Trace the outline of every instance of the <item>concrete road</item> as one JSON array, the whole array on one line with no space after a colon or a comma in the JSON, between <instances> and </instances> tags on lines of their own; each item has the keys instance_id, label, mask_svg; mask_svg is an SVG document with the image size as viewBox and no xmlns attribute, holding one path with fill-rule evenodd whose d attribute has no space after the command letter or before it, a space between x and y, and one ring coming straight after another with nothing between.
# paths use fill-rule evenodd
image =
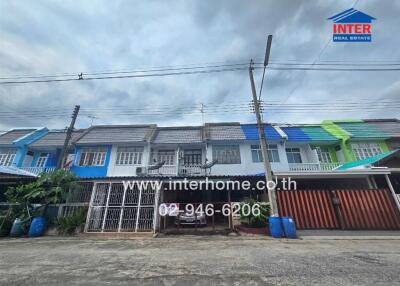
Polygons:
<instances>
[{"instance_id":1,"label":"concrete road","mask_svg":"<svg viewBox=\"0 0 400 286\"><path fill-rule=\"evenodd\" d=\"M283 240L259 239L252 237L215 237L170 237L134 240L118 240L65 238L13 239L0 239L0 284L5 285L120 285L298 285L400 285L400 240Z\"/></svg>"}]
</instances>

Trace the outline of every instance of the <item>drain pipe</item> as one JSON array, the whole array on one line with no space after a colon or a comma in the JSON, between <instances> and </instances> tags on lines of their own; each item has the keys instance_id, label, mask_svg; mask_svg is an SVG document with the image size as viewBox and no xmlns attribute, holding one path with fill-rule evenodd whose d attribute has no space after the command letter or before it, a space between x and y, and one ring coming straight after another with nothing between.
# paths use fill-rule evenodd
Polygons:
<instances>
[{"instance_id":1,"label":"drain pipe","mask_svg":"<svg viewBox=\"0 0 400 286\"><path fill-rule=\"evenodd\" d=\"M400 204L399 199L398 199L391 182L389 176L386 174L384 175L387 183L391 192L398 209L400 212Z\"/></svg>"}]
</instances>

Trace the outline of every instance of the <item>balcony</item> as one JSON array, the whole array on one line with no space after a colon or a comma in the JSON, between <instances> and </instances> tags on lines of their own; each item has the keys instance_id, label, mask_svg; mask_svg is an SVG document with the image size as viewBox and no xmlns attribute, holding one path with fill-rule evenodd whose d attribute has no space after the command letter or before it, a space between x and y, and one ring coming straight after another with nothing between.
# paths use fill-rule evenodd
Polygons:
<instances>
[{"instance_id":1,"label":"balcony","mask_svg":"<svg viewBox=\"0 0 400 286\"><path fill-rule=\"evenodd\" d=\"M39 175L42 173L47 173L52 172L57 168L53 167L20 167L19 169L32 173L38 176Z\"/></svg>"},{"instance_id":2,"label":"balcony","mask_svg":"<svg viewBox=\"0 0 400 286\"><path fill-rule=\"evenodd\" d=\"M331 171L337 167L340 166L340 163L289 163L289 171L296 172L311 172L315 171L319 172L320 171L324 171L328 172Z\"/></svg>"},{"instance_id":3,"label":"balcony","mask_svg":"<svg viewBox=\"0 0 400 286\"><path fill-rule=\"evenodd\" d=\"M165 166L165 165L160 168L161 169L155 170L150 170L148 171L148 175L152 175L171 176L198 176L205 175L205 170L200 168L201 165L180 165L179 164L178 169L176 165L171 165Z\"/></svg>"},{"instance_id":4,"label":"balcony","mask_svg":"<svg viewBox=\"0 0 400 286\"><path fill-rule=\"evenodd\" d=\"M155 170L148 170L148 175L153 175L170 176L176 176L177 174L177 169L176 165L165 165L160 168Z\"/></svg>"}]
</instances>

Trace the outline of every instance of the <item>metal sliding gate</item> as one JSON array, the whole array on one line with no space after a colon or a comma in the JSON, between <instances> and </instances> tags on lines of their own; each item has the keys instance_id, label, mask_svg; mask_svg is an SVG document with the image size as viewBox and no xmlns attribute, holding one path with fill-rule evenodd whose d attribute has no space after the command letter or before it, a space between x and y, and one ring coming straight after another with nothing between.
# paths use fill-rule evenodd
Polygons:
<instances>
[{"instance_id":1,"label":"metal sliding gate","mask_svg":"<svg viewBox=\"0 0 400 286\"><path fill-rule=\"evenodd\" d=\"M156 212L158 208L158 203L159 191L151 188L145 188L138 189L137 187L125 189L122 182L104 182L99 183L95 183L93 190L88 212L85 230L87 232L153 232L155 229Z\"/></svg>"},{"instance_id":2,"label":"metal sliding gate","mask_svg":"<svg viewBox=\"0 0 400 286\"><path fill-rule=\"evenodd\" d=\"M317 229L321 228L330 229L369 229L396 230L400 229L400 213L393 200L389 191L385 189L365 189L347 190L340 189L336 190L313 190L277 191L277 198L280 216L290 216L294 218L297 228L302 229Z\"/></svg>"}]
</instances>

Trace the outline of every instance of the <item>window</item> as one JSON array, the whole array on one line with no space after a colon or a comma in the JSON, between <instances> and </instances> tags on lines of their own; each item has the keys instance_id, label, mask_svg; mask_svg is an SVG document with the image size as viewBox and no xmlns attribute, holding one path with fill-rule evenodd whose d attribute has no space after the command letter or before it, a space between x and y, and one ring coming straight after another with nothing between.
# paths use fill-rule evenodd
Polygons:
<instances>
[{"instance_id":1,"label":"window","mask_svg":"<svg viewBox=\"0 0 400 286\"><path fill-rule=\"evenodd\" d=\"M302 163L301 155L300 152L300 148L286 148L286 152L288 161L288 163Z\"/></svg>"},{"instance_id":2,"label":"window","mask_svg":"<svg viewBox=\"0 0 400 286\"><path fill-rule=\"evenodd\" d=\"M351 144L353 150L355 154L356 159L359 160L374 156L379 154L383 152L382 151L378 144L374 143L360 143L356 144Z\"/></svg>"},{"instance_id":3,"label":"window","mask_svg":"<svg viewBox=\"0 0 400 286\"><path fill-rule=\"evenodd\" d=\"M272 162L280 162L279 154L278 152L278 148L276 144L268 144L267 150L268 154L269 161ZM260 146L261 145L251 145L252 159L253 162L263 162L262 153Z\"/></svg>"},{"instance_id":4,"label":"window","mask_svg":"<svg viewBox=\"0 0 400 286\"><path fill-rule=\"evenodd\" d=\"M316 150L318 157L320 163L331 163L332 161L329 150L326 148L321 147L317 147Z\"/></svg>"},{"instance_id":5,"label":"window","mask_svg":"<svg viewBox=\"0 0 400 286\"><path fill-rule=\"evenodd\" d=\"M142 162L143 152L144 148L142 147L118 147L117 152L116 165L140 165Z\"/></svg>"},{"instance_id":6,"label":"window","mask_svg":"<svg viewBox=\"0 0 400 286\"><path fill-rule=\"evenodd\" d=\"M228 145L224 146L213 146L213 157L214 161L215 159L217 160L217 164L240 164L241 162L240 154L240 150L238 145Z\"/></svg>"},{"instance_id":7,"label":"window","mask_svg":"<svg viewBox=\"0 0 400 286\"><path fill-rule=\"evenodd\" d=\"M107 147L94 147L92 148L82 148L79 162L79 166L103 166L105 163L105 159L107 151Z\"/></svg>"},{"instance_id":8,"label":"window","mask_svg":"<svg viewBox=\"0 0 400 286\"><path fill-rule=\"evenodd\" d=\"M175 165L175 161L176 151L174 150L159 150L154 152L152 156L152 163L156 163L165 162L165 165Z\"/></svg>"},{"instance_id":9,"label":"window","mask_svg":"<svg viewBox=\"0 0 400 286\"><path fill-rule=\"evenodd\" d=\"M46 153L40 153L39 157L36 163L36 167L44 167L46 163L47 157L48 154Z\"/></svg>"},{"instance_id":10,"label":"window","mask_svg":"<svg viewBox=\"0 0 400 286\"><path fill-rule=\"evenodd\" d=\"M200 149L196 149L194 150L184 150L184 155L183 157L184 165L198 165L202 164L202 152Z\"/></svg>"},{"instance_id":11,"label":"window","mask_svg":"<svg viewBox=\"0 0 400 286\"><path fill-rule=\"evenodd\" d=\"M16 150L12 149L2 149L4 150L0 150L0 166L10 166L13 164L16 154Z\"/></svg>"}]
</instances>

